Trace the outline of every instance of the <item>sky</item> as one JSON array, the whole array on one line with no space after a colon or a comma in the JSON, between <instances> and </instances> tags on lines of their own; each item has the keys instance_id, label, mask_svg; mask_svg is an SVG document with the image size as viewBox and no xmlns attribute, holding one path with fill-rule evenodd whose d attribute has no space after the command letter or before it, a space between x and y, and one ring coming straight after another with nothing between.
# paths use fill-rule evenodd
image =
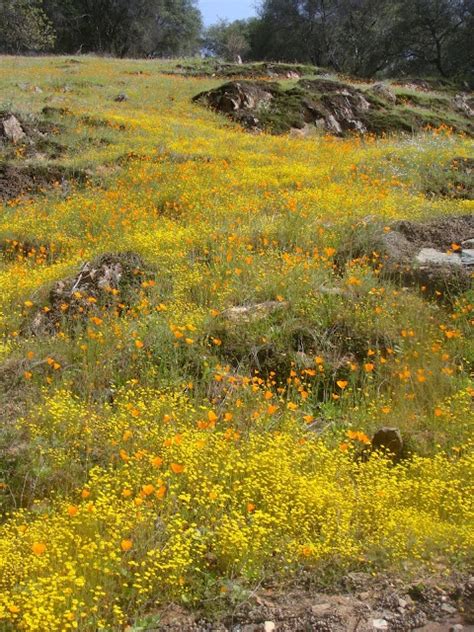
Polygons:
<instances>
[{"instance_id":1,"label":"sky","mask_svg":"<svg viewBox=\"0 0 474 632\"><path fill-rule=\"evenodd\" d=\"M256 14L255 8L256 0L199 0L199 6L203 15L205 25L209 25L216 22L220 18L226 19L231 21L237 19L247 18Z\"/></svg>"}]
</instances>

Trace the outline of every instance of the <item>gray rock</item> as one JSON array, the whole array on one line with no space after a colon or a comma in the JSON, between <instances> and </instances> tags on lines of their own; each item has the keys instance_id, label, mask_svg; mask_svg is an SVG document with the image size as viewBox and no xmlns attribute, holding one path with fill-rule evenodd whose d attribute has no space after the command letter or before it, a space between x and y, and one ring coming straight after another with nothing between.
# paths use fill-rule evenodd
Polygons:
<instances>
[{"instance_id":1,"label":"gray rock","mask_svg":"<svg viewBox=\"0 0 474 632\"><path fill-rule=\"evenodd\" d=\"M474 105L472 97L467 94L462 93L455 96L453 100L453 104L456 109L460 112L469 117L474 117Z\"/></svg>"},{"instance_id":2,"label":"gray rock","mask_svg":"<svg viewBox=\"0 0 474 632\"><path fill-rule=\"evenodd\" d=\"M373 450L379 450L391 454L396 461L402 456L404 444L400 430L396 428L384 427L375 433L372 442L372 446Z\"/></svg>"},{"instance_id":3,"label":"gray rock","mask_svg":"<svg viewBox=\"0 0 474 632\"><path fill-rule=\"evenodd\" d=\"M386 631L389 629L389 625L387 620L383 619L373 619L372 622L372 629L375 631Z\"/></svg>"},{"instance_id":4,"label":"gray rock","mask_svg":"<svg viewBox=\"0 0 474 632\"><path fill-rule=\"evenodd\" d=\"M121 93L115 97L114 100L116 102L124 102L128 100L128 96L124 93Z\"/></svg>"},{"instance_id":5,"label":"gray rock","mask_svg":"<svg viewBox=\"0 0 474 632\"><path fill-rule=\"evenodd\" d=\"M443 603L441 606L441 610L446 613L449 614L454 614L457 612L456 608L448 603Z\"/></svg>"},{"instance_id":6,"label":"gray rock","mask_svg":"<svg viewBox=\"0 0 474 632\"><path fill-rule=\"evenodd\" d=\"M387 84L383 83L377 83L370 87L370 91L377 96L388 102L392 104L396 104L397 98L395 94Z\"/></svg>"},{"instance_id":7,"label":"gray rock","mask_svg":"<svg viewBox=\"0 0 474 632\"><path fill-rule=\"evenodd\" d=\"M15 116L11 115L11 116L3 120L2 124L5 137L10 141L15 144L19 142L24 139L26 135L22 128L21 124Z\"/></svg>"},{"instance_id":8,"label":"gray rock","mask_svg":"<svg viewBox=\"0 0 474 632\"><path fill-rule=\"evenodd\" d=\"M470 249L463 249L461 255L461 261L462 265L467 266L474 266L474 248Z\"/></svg>"},{"instance_id":9,"label":"gray rock","mask_svg":"<svg viewBox=\"0 0 474 632\"><path fill-rule=\"evenodd\" d=\"M461 255L457 253L450 254L439 251L433 248L423 248L416 257L416 261L421 264L431 266L433 265L438 266L440 265L445 266L461 266Z\"/></svg>"},{"instance_id":10,"label":"gray rock","mask_svg":"<svg viewBox=\"0 0 474 632\"><path fill-rule=\"evenodd\" d=\"M469 239L467 240L462 242L462 244L461 244L463 249L474 249L474 239Z\"/></svg>"}]
</instances>

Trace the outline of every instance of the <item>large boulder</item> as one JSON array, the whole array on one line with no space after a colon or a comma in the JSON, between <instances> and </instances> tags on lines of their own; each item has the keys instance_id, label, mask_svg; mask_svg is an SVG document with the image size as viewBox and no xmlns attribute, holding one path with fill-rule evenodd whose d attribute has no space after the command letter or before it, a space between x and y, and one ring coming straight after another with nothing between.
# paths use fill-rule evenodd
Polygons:
<instances>
[{"instance_id":1,"label":"large boulder","mask_svg":"<svg viewBox=\"0 0 474 632\"><path fill-rule=\"evenodd\" d=\"M206 105L215 111L227 115L248 128L258 129L263 127L259 116L263 110L267 110L276 96L281 92L277 84L260 81L234 81L226 84L216 89L196 95L193 101Z\"/></svg>"}]
</instances>

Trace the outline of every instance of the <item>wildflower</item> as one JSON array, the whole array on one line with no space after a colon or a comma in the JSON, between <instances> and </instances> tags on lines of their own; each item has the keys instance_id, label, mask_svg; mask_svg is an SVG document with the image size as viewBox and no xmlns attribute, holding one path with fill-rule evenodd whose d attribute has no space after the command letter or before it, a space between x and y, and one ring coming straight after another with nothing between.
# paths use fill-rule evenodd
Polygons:
<instances>
[{"instance_id":1,"label":"wildflower","mask_svg":"<svg viewBox=\"0 0 474 632\"><path fill-rule=\"evenodd\" d=\"M342 390L343 390L348 386L348 382L344 380L338 380L336 383L338 387Z\"/></svg>"},{"instance_id":2,"label":"wildflower","mask_svg":"<svg viewBox=\"0 0 474 632\"><path fill-rule=\"evenodd\" d=\"M172 472L176 474L182 473L184 470L184 465L176 463L171 463L170 467L171 467Z\"/></svg>"},{"instance_id":3,"label":"wildflower","mask_svg":"<svg viewBox=\"0 0 474 632\"><path fill-rule=\"evenodd\" d=\"M163 462L163 460L161 457L157 456L156 456L151 459L151 463L153 466L154 467L158 468L162 466Z\"/></svg>"},{"instance_id":4,"label":"wildflower","mask_svg":"<svg viewBox=\"0 0 474 632\"><path fill-rule=\"evenodd\" d=\"M79 511L77 506L71 505L69 505L67 509L67 512L69 516L74 517L78 512Z\"/></svg>"},{"instance_id":5,"label":"wildflower","mask_svg":"<svg viewBox=\"0 0 474 632\"><path fill-rule=\"evenodd\" d=\"M125 539L121 541L121 549L123 552L127 552L131 550L133 546L133 544L132 540L128 539Z\"/></svg>"},{"instance_id":6,"label":"wildflower","mask_svg":"<svg viewBox=\"0 0 474 632\"><path fill-rule=\"evenodd\" d=\"M32 551L36 556L40 556L43 555L46 550L46 546L44 543L40 542L34 542L32 546Z\"/></svg>"}]
</instances>

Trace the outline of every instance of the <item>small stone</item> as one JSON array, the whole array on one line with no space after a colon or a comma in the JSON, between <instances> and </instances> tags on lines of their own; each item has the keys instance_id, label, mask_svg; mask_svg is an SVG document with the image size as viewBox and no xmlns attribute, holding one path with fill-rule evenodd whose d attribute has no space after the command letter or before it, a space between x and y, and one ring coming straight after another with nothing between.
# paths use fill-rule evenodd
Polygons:
<instances>
[{"instance_id":1,"label":"small stone","mask_svg":"<svg viewBox=\"0 0 474 632\"><path fill-rule=\"evenodd\" d=\"M463 249L468 249L466 250L473 249L474 249L474 239L468 239L470 240L463 241L462 244L461 243Z\"/></svg>"},{"instance_id":2,"label":"small stone","mask_svg":"<svg viewBox=\"0 0 474 632\"><path fill-rule=\"evenodd\" d=\"M408 602L405 599L399 598L398 603L400 608L404 609L408 606Z\"/></svg>"},{"instance_id":3,"label":"small stone","mask_svg":"<svg viewBox=\"0 0 474 632\"><path fill-rule=\"evenodd\" d=\"M449 614L454 614L457 612L456 608L451 605L448 603L443 603L441 607L441 610L446 613Z\"/></svg>"},{"instance_id":4,"label":"small stone","mask_svg":"<svg viewBox=\"0 0 474 632\"><path fill-rule=\"evenodd\" d=\"M266 621L264 624L264 632L275 632L276 628L275 623L272 621Z\"/></svg>"},{"instance_id":5,"label":"small stone","mask_svg":"<svg viewBox=\"0 0 474 632\"><path fill-rule=\"evenodd\" d=\"M15 144L22 140L26 136L23 130L19 121L15 116L11 115L11 116L3 120L3 128L4 134L6 138Z\"/></svg>"},{"instance_id":6,"label":"small stone","mask_svg":"<svg viewBox=\"0 0 474 632\"><path fill-rule=\"evenodd\" d=\"M456 624L452 626L451 625L450 632L461 632L464 630L464 626L461 624Z\"/></svg>"},{"instance_id":7,"label":"small stone","mask_svg":"<svg viewBox=\"0 0 474 632\"><path fill-rule=\"evenodd\" d=\"M119 93L114 99L115 102L124 102L128 100L128 96L124 93Z\"/></svg>"},{"instance_id":8,"label":"small stone","mask_svg":"<svg viewBox=\"0 0 474 632\"><path fill-rule=\"evenodd\" d=\"M383 619L374 619L372 622L372 627L374 631L385 631L389 629L389 625L387 620Z\"/></svg>"}]
</instances>

